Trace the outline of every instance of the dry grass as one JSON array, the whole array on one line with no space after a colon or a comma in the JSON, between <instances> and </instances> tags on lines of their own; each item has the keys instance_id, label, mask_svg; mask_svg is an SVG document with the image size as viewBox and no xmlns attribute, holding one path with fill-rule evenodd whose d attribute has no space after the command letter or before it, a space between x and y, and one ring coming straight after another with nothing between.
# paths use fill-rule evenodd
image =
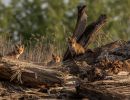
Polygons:
<instances>
[{"instance_id":1,"label":"dry grass","mask_svg":"<svg viewBox=\"0 0 130 100\"><path fill-rule=\"evenodd\" d=\"M44 37L37 38L34 36L32 37L31 37L29 41L26 45L24 53L20 56L20 60L25 60L29 62L37 63L42 65L51 60L52 53L56 54L57 55L62 56L63 50L65 50L66 48L63 49L61 46L60 41L59 44L56 44L54 41L52 44L52 42L48 40L49 39ZM0 54L5 55L9 52L12 51L13 51L14 45L14 44L18 43L11 40L7 39L7 37L2 35L0 37ZM34 42L30 42L33 41L35 41L35 44L34 46Z\"/></svg>"},{"instance_id":2,"label":"dry grass","mask_svg":"<svg viewBox=\"0 0 130 100\"><path fill-rule=\"evenodd\" d=\"M93 48L100 47L103 45L113 42L114 42L114 40L111 34L110 33L106 33L102 30L99 31L95 34L97 35L93 37L93 41L92 42L89 46L89 48Z\"/></svg>"},{"instance_id":3,"label":"dry grass","mask_svg":"<svg viewBox=\"0 0 130 100\"><path fill-rule=\"evenodd\" d=\"M41 36L32 34L32 36L31 36L29 41L26 45L24 53L20 56L20 60L25 60L29 62L32 62L36 64L44 65L45 63L50 61L52 57L51 58L52 54L53 53L60 56L61 57L62 57L64 52L65 52L67 46L66 45L67 40L65 43L61 43L60 41L58 42L54 39L55 40L50 40L50 38L48 37ZM89 46L89 48L93 48L101 46L109 42L112 42L113 41L112 37L109 33L105 33L101 30L102 31L99 31L97 36L94 37L94 41ZM4 35L0 35L0 54L5 55L9 52L13 50L14 44L18 42L15 42L9 39L6 38L8 37Z\"/></svg>"}]
</instances>

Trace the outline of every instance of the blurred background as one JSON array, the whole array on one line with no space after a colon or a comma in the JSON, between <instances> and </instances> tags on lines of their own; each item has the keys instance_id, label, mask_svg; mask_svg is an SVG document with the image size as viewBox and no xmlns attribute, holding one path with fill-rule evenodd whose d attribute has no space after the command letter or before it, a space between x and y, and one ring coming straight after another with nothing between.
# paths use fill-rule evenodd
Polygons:
<instances>
[{"instance_id":1,"label":"blurred background","mask_svg":"<svg viewBox=\"0 0 130 100\"><path fill-rule=\"evenodd\" d=\"M110 34L109 36L113 41L120 39L129 40L130 38L130 0L0 0L0 34L1 52L4 54L8 47L9 49L11 44L20 40L21 41L26 45L26 55L24 55L24 58L33 60L34 61L41 61L48 57L49 56L45 56L46 53L52 54L49 52L54 52L60 55L66 50L66 38L72 34L76 23L77 15L77 5L82 4L86 4L87 6L88 24L89 24L97 19L99 15L103 13L107 14L108 18L108 22L104 29L101 31L106 34ZM104 39L107 43L110 39L107 38ZM42 59L41 58L43 55L46 57ZM33 57L34 55L35 53L35 58ZM7 45L6 49L5 45Z\"/></svg>"}]
</instances>

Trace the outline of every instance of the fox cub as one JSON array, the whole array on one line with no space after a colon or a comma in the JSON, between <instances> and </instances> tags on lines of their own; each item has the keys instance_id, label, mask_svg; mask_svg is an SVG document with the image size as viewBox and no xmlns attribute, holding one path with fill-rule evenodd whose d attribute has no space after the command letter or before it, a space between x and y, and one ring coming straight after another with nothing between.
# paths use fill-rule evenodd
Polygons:
<instances>
[{"instance_id":1,"label":"fox cub","mask_svg":"<svg viewBox=\"0 0 130 100\"><path fill-rule=\"evenodd\" d=\"M77 43L76 39L72 37L69 37L68 40L69 48L72 55L77 54L75 55L84 54L85 53L85 49L84 48L81 44Z\"/></svg>"},{"instance_id":2,"label":"fox cub","mask_svg":"<svg viewBox=\"0 0 130 100\"><path fill-rule=\"evenodd\" d=\"M20 56L24 51L24 45L22 45L18 44L20 45L15 45L15 46L13 51L8 53L6 56L14 59L18 59Z\"/></svg>"},{"instance_id":3,"label":"fox cub","mask_svg":"<svg viewBox=\"0 0 130 100\"><path fill-rule=\"evenodd\" d=\"M57 64L61 62L61 58L59 56L52 54L52 60L46 64L48 65L46 66L49 66Z\"/></svg>"}]
</instances>

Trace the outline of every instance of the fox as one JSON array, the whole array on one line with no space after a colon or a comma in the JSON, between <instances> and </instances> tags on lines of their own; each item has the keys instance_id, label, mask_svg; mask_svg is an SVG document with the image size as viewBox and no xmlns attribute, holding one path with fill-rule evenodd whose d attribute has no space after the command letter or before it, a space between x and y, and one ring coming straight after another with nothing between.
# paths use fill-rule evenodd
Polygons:
<instances>
[{"instance_id":1,"label":"fox","mask_svg":"<svg viewBox=\"0 0 130 100\"><path fill-rule=\"evenodd\" d=\"M72 55L77 54L75 55L84 54L85 53L85 49L81 44L77 43L76 39L72 37L69 37L68 40L69 48Z\"/></svg>"},{"instance_id":2,"label":"fox","mask_svg":"<svg viewBox=\"0 0 130 100\"><path fill-rule=\"evenodd\" d=\"M61 62L61 60L60 56L53 54L52 55L52 60L46 64L48 65L46 66L49 66L57 64Z\"/></svg>"},{"instance_id":3,"label":"fox","mask_svg":"<svg viewBox=\"0 0 130 100\"><path fill-rule=\"evenodd\" d=\"M15 59L19 59L20 55L23 54L24 50L24 45L20 45L20 43L18 46L18 44L14 46L14 50L13 51L8 53L7 55L6 53L6 57L12 58Z\"/></svg>"}]
</instances>

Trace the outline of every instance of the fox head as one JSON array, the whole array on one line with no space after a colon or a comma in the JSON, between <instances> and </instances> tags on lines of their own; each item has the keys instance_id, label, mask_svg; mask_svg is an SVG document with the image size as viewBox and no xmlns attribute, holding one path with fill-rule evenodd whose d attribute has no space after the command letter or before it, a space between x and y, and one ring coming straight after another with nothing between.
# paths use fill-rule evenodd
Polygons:
<instances>
[{"instance_id":1,"label":"fox head","mask_svg":"<svg viewBox=\"0 0 130 100\"><path fill-rule=\"evenodd\" d=\"M19 53L17 54L22 54L24 51L24 45L15 45L15 52Z\"/></svg>"},{"instance_id":2,"label":"fox head","mask_svg":"<svg viewBox=\"0 0 130 100\"><path fill-rule=\"evenodd\" d=\"M77 43L75 38L71 37L68 38L68 43L72 46L73 46Z\"/></svg>"},{"instance_id":3,"label":"fox head","mask_svg":"<svg viewBox=\"0 0 130 100\"><path fill-rule=\"evenodd\" d=\"M62 60L61 59L59 56L52 54L52 59L57 63L58 63Z\"/></svg>"}]
</instances>

